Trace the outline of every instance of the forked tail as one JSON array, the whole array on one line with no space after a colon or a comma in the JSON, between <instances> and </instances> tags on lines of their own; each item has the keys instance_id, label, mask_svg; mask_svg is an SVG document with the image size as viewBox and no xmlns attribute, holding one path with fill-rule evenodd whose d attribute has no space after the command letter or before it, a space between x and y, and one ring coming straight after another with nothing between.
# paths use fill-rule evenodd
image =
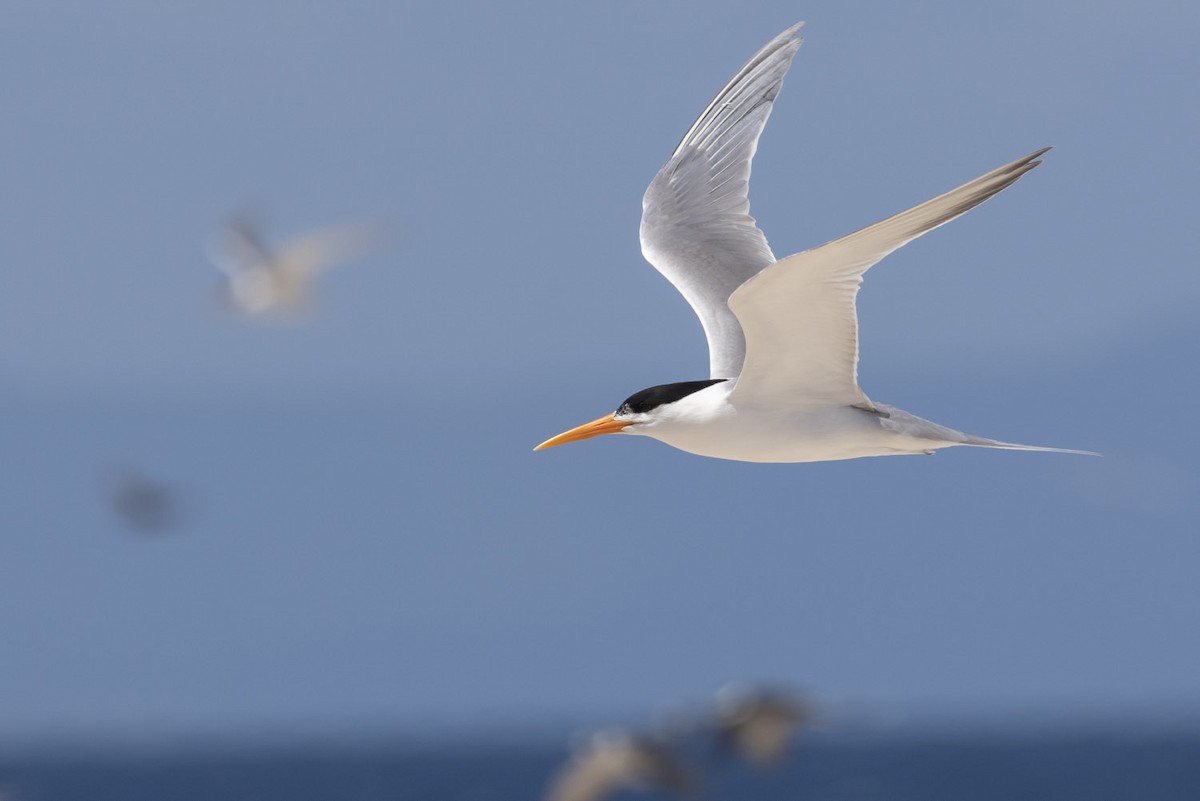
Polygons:
<instances>
[{"instance_id":1,"label":"forked tail","mask_svg":"<svg viewBox=\"0 0 1200 801\"><path fill-rule=\"evenodd\" d=\"M1029 445L1005 442L971 435L963 435L962 444L979 447L1025 451L1050 452L1094 456L1101 456L1101 453L1085 450Z\"/></svg>"},{"instance_id":2,"label":"forked tail","mask_svg":"<svg viewBox=\"0 0 1200 801\"><path fill-rule=\"evenodd\" d=\"M882 403L873 403L876 413L883 416L877 419L880 426L894 432L921 439L927 439L937 443L934 448L962 445L1000 449L1064 453L1080 455L1101 456L1099 453L1085 450L1027 445L996 440L967 434L923 419L903 410Z\"/></svg>"}]
</instances>

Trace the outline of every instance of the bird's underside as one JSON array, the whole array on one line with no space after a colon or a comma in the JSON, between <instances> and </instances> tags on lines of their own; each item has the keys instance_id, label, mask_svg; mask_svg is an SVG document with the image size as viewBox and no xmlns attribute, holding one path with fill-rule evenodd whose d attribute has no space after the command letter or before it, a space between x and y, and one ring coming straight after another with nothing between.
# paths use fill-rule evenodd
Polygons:
<instances>
[{"instance_id":1,"label":"bird's underside","mask_svg":"<svg viewBox=\"0 0 1200 801\"><path fill-rule=\"evenodd\" d=\"M923 419L898 408L879 403L866 407L814 403L765 407L736 402L735 381L713 383L674 402L657 419L623 429L623 433L650 436L683 451L712 458L765 463L791 463L841 460L872 456L931 454L938 449L962 445L1015 450L1057 451L1061 449L1010 443L967 434ZM688 382L687 387L701 382Z\"/></svg>"}]
</instances>

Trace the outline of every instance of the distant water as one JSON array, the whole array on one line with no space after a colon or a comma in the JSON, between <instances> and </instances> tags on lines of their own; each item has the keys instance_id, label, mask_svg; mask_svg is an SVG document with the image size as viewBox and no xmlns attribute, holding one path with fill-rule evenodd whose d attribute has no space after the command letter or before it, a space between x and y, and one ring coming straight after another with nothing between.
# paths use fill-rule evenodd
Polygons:
<instances>
[{"instance_id":1,"label":"distant water","mask_svg":"<svg viewBox=\"0 0 1200 801\"><path fill-rule=\"evenodd\" d=\"M1146 736L1094 735L960 735L803 739L789 762L763 774L723 759L707 760L708 801L798 801L815 800L899 801L1195 801L1200 799L1200 733ZM561 748L474 745L466 746L312 746L252 751L176 751L168 755L43 753L38 756L0 756L0 797L5 801L367 801L537 801L565 753ZM663 796L631 792L612 797L623 801L659 799Z\"/></svg>"}]
</instances>

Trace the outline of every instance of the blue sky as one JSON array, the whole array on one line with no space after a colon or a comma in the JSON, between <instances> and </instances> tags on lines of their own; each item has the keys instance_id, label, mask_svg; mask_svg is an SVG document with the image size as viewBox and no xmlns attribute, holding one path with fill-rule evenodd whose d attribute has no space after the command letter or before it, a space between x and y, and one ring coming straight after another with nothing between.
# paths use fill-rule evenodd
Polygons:
<instances>
[{"instance_id":1,"label":"blue sky","mask_svg":"<svg viewBox=\"0 0 1200 801\"><path fill-rule=\"evenodd\" d=\"M1200 712L1198 444L1188 405L1196 393L1200 246L1192 233L1200 174L1195 5L1159 1L1128 17L1121 6L1062 1L984 8L958 3L803 3L391 4L22 3L1 9L0 324L0 736L496 723L521 719L610 718L701 698L731 678L793 682L840 703L908 718ZM706 376L705 342L688 306L641 258L637 238L641 192L698 112L758 46L799 18L806 37L760 145L752 181L752 211L780 256L822 242L910 206L1040 146L1055 145L1044 165L994 201L890 257L869 274L860 301L863 387L872 397L980 436L1104 451L1105 459L956 450L924 458L771 467L706 461L643 439L612 437L533 455L531 446L653 384ZM326 276L311 319L267 324L220 314L205 243L232 211L261 207L275 236L362 217L396 221L395 247ZM101 475L125 464L179 487L189 514L184 526L158 541L130 534L104 503Z\"/></svg>"}]
</instances>

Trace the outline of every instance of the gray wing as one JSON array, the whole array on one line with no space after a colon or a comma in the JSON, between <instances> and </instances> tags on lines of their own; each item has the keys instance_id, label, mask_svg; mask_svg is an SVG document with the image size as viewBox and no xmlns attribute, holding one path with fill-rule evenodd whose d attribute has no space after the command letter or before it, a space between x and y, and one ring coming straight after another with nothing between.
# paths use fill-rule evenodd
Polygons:
<instances>
[{"instance_id":1,"label":"gray wing","mask_svg":"<svg viewBox=\"0 0 1200 801\"><path fill-rule=\"evenodd\" d=\"M767 267L735 292L728 302L745 332L748 347L744 367L730 399L787 408L810 403L871 406L857 383L858 341L856 298L864 273L889 253L988 200L1041 163L1038 159L1049 147L998 168L948 192L873 225L819 247L783 259Z\"/></svg>"},{"instance_id":2,"label":"gray wing","mask_svg":"<svg viewBox=\"0 0 1200 801\"><path fill-rule=\"evenodd\" d=\"M274 260L273 268L283 277L296 280L306 280L322 270L368 255L381 247L385 234L384 228L378 223L358 223L320 229L293 239L279 249Z\"/></svg>"},{"instance_id":3,"label":"gray wing","mask_svg":"<svg viewBox=\"0 0 1200 801\"><path fill-rule=\"evenodd\" d=\"M740 374L745 349L741 327L726 303L735 289L775 260L764 236L749 213L748 188L752 160L761 133L792 60L802 41L795 35L803 23L798 23L771 40L742 67L692 126L666 164L655 177L644 196L640 235L643 254L683 295L700 318L709 345L711 378L733 378Z\"/></svg>"}]
</instances>

